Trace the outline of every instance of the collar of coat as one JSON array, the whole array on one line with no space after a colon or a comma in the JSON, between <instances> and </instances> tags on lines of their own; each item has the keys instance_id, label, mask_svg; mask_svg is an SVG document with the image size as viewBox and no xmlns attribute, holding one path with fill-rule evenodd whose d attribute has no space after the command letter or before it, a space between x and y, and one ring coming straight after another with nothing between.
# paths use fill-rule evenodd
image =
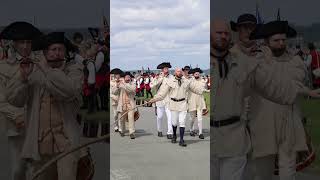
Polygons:
<instances>
[{"instance_id":1,"label":"collar of coat","mask_svg":"<svg viewBox=\"0 0 320 180\"><path fill-rule=\"evenodd\" d=\"M238 65L238 61L241 59L239 59L240 57L241 56L237 55L237 53L230 51L229 52L225 57L225 60L227 63L229 67L236 66ZM215 57L213 53L210 53L211 59L212 59L211 64L212 62L213 67L217 67L218 63L218 60L216 56Z\"/></svg>"},{"instance_id":2,"label":"collar of coat","mask_svg":"<svg viewBox=\"0 0 320 180\"><path fill-rule=\"evenodd\" d=\"M287 50L284 54L278 57L273 56L271 57L273 61L274 60L278 62L287 62L291 60L292 60L293 56L294 55L291 55Z\"/></svg>"}]
</instances>

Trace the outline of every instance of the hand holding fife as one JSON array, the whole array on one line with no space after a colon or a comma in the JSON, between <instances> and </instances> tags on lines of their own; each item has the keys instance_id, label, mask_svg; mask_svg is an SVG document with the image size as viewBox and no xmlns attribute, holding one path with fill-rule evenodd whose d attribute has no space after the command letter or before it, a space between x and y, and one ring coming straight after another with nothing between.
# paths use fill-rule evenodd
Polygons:
<instances>
[{"instance_id":1,"label":"hand holding fife","mask_svg":"<svg viewBox=\"0 0 320 180\"><path fill-rule=\"evenodd\" d=\"M34 66L32 63L24 64L26 63L21 63L20 66L20 72L23 80L27 80L29 75L30 75L33 69L33 65Z\"/></svg>"},{"instance_id":2,"label":"hand holding fife","mask_svg":"<svg viewBox=\"0 0 320 180\"><path fill-rule=\"evenodd\" d=\"M267 59L267 60L272 57L272 52L270 48L266 46L261 46L260 49L264 55Z\"/></svg>"}]
</instances>

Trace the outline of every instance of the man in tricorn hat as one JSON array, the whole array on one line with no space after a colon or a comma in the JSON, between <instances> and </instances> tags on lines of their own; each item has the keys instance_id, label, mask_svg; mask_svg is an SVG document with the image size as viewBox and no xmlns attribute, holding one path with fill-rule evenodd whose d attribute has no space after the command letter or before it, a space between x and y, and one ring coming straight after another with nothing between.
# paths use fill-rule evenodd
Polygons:
<instances>
[{"instance_id":1,"label":"man in tricorn hat","mask_svg":"<svg viewBox=\"0 0 320 180\"><path fill-rule=\"evenodd\" d=\"M200 95L192 92L189 92L188 99L188 112L190 113L191 119L190 130L190 134L191 136L195 136L196 132L194 130L194 124L197 118L198 122L199 136L200 139L204 139L204 136L202 130L202 113L205 108L206 110L206 106L203 94ZM200 76L201 72L202 74L204 72L199 68L194 68L196 69L191 69L189 72L189 74L193 74L194 79L191 79L192 82L196 84L196 86L205 88L205 84L202 80Z\"/></svg>"},{"instance_id":2,"label":"man in tricorn hat","mask_svg":"<svg viewBox=\"0 0 320 180\"><path fill-rule=\"evenodd\" d=\"M156 102L157 122L157 126L158 136L160 137L164 136L162 134L162 126L161 128L162 121L164 118L164 113L166 113L167 119L167 128L168 126L167 133L167 137L168 139L172 139L173 132L172 127L171 117L171 113L168 107L168 103L169 99L168 95L164 100ZM159 90L162 85L164 80L172 78L172 75L169 74L169 68L171 68L171 64L168 62L163 62L157 66L157 69L161 69L161 72L156 82L157 83L154 83L153 87L155 90L155 94Z\"/></svg>"},{"instance_id":3,"label":"man in tricorn hat","mask_svg":"<svg viewBox=\"0 0 320 180\"><path fill-rule=\"evenodd\" d=\"M130 72L126 72L122 74L122 75L124 79L117 83L116 87L118 90L119 97L117 111L119 113L117 117L124 116L120 119L119 126L120 135L123 137L125 133L126 128L125 127L125 121L128 120L129 130L129 135L131 139L135 139L135 132L134 115L136 110L134 109L136 105L135 98L135 93L136 87L134 83L132 81L133 76ZM124 113L126 113L127 111L127 114L123 116Z\"/></svg>"},{"instance_id":4,"label":"man in tricorn hat","mask_svg":"<svg viewBox=\"0 0 320 180\"><path fill-rule=\"evenodd\" d=\"M9 50L12 54L6 59L0 61L0 76L1 80L0 87L0 106L1 106L0 110L2 121L6 123L6 128L7 132L10 155L11 167L11 180L18 180L25 179L25 164L20 157L21 151L25 136L24 132L25 128L25 111L24 107L17 107L10 104L7 101L4 94L5 86L8 82L15 74L19 73L20 67L25 65L24 63L34 60L34 54L32 51L32 41L40 36L41 32L37 28L30 24L26 22L14 22L6 27L0 34L0 39L12 41L12 46Z\"/></svg>"},{"instance_id":5,"label":"man in tricorn hat","mask_svg":"<svg viewBox=\"0 0 320 180\"><path fill-rule=\"evenodd\" d=\"M82 67L74 62L66 62L65 57L67 50L70 46L70 41L66 39L63 32L52 32L40 38L33 48L42 50L43 54L38 54L38 60L20 67L20 71L7 83L6 95L9 103L21 107L27 104L27 118L26 123L27 125L25 142L23 146L21 157L28 160L28 168L31 176L45 163L55 156L79 145L80 137L80 126L76 120L76 116L79 110L79 106L81 97L81 81L83 77ZM57 161L54 167L46 169L39 177L39 179L46 179L52 177L60 180L64 179L75 180L77 172L77 163L79 159L79 153L75 152Z\"/></svg>"},{"instance_id":6,"label":"man in tricorn hat","mask_svg":"<svg viewBox=\"0 0 320 180\"><path fill-rule=\"evenodd\" d=\"M264 98L255 92L251 100L251 110L249 113L249 127L251 132L253 165L255 168L255 179L268 180L272 178L276 156L278 153L279 175L281 180L291 180L295 179L296 165L296 160L297 152L307 150L306 139L302 119L297 101L287 105L272 102ZM287 21L272 21L256 29L252 34L251 39L264 39L267 46L264 49L264 61L276 64L275 68L270 69L272 73L282 78L286 78L289 80L297 81L303 84L306 77L306 70L303 62L299 56L291 55L287 50L287 46L286 39L295 37L297 33L293 28L289 26ZM295 89L286 89L288 95L294 93Z\"/></svg>"},{"instance_id":7,"label":"man in tricorn hat","mask_svg":"<svg viewBox=\"0 0 320 180\"><path fill-rule=\"evenodd\" d=\"M249 56L256 56L258 51L258 47L256 41L249 38L252 31L256 29L257 25L257 20L255 16L251 14L243 14L238 17L237 22L233 22L233 21L230 22L231 28L233 31L238 33L238 41L235 42L235 44L230 51L232 51Z\"/></svg>"},{"instance_id":8,"label":"man in tricorn hat","mask_svg":"<svg viewBox=\"0 0 320 180\"><path fill-rule=\"evenodd\" d=\"M169 97L168 107L171 112L172 127L173 131L173 136L171 142L176 143L177 136L176 133L178 124L179 126L179 133L180 137L179 146L186 147L187 145L184 140L185 123L188 107L187 98L188 100L188 91L191 91L197 94L201 95L204 91L208 91L204 87L200 86L197 86L197 84L183 77L183 72L181 68L176 68L174 78L166 79L163 81L161 86L155 97L148 102L152 103L163 100L167 97Z\"/></svg>"},{"instance_id":9,"label":"man in tricorn hat","mask_svg":"<svg viewBox=\"0 0 320 180\"><path fill-rule=\"evenodd\" d=\"M210 60L213 84L211 98L212 127L210 131L211 135L211 153L210 164L212 179L223 180L242 180L247 161L247 156L251 148L250 136L246 127L247 123L243 116L244 112L243 110L244 100L250 93L250 88L262 96L277 103L292 105L299 94L315 97L319 97L319 90L311 90L295 79L290 79L285 76L279 76L279 73L275 73L272 69L279 69L279 64L275 63L270 63L266 61L257 61L256 58L244 57L229 51L229 46L231 41L230 28L225 20L215 19L211 24L211 60ZM296 70L299 75L300 73L299 69L294 67L289 70ZM278 49L274 51L277 55L280 50ZM262 53L266 54L264 48ZM289 93L287 90L293 90Z\"/></svg>"},{"instance_id":10,"label":"man in tricorn hat","mask_svg":"<svg viewBox=\"0 0 320 180\"><path fill-rule=\"evenodd\" d=\"M119 130L118 114L117 109L119 98L119 93L120 93L117 87L118 83L120 83L121 78L120 80L122 74L123 74L122 70L121 70L117 68L110 70L110 74L114 74L114 78L110 81L110 97L112 106L112 110L114 117L115 126L114 128L115 132L118 132Z\"/></svg>"},{"instance_id":11,"label":"man in tricorn hat","mask_svg":"<svg viewBox=\"0 0 320 180\"><path fill-rule=\"evenodd\" d=\"M189 75L190 67L191 66L184 66L186 67L182 68L183 73L183 77L189 79L190 79L190 73Z\"/></svg>"}]
</instances>

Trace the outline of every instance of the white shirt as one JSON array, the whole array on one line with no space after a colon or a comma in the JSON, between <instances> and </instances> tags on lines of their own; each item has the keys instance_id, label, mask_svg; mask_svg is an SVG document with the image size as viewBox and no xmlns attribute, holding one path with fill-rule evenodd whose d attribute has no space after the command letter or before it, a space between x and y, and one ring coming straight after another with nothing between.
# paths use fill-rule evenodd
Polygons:
<instances>
[{"instance_id":1,"label":"white shirt","mask_svg":"<svg viewBox=\"0 0 320 180\"><path fill-rule=\"evenodd\" d=\"M76 54L74 58L76 62L77 63L82 65L83 63L84 58L80 55L78 54Z\"/></svg>"},{"instance_id":2,"label":"white shirt","mask_svg":"<svg viewBox=\"0 0 320 180\"><path fill-rule=\"evenodd\" d=\"M149 78L145 78L144 84L149 84L150 80Z\"/></svg>"},{"instance_id":3,"label":"white shirt","mask_svg":"<svg viewBox=\"0 0 320 180\"><path fill-rule=\"evenodd\" d=\"M98 52L97 56L96 57L95 63L96 71L97 73L99 71L104 61L104 54L102 52Z\"/></svg>"},{"instance_id":4,"label":"white shirt","mask_svg":"<svg viewBox=\"0 0 320 180\"><path fill-rule=\"evenodd\" d=\"M95 73L96 75L95 67L94 63L91 61L89 61L87 65L87 68L89 72L88 79L88 84L94 84L95 82Z\"/></svg>"}]
</instances>

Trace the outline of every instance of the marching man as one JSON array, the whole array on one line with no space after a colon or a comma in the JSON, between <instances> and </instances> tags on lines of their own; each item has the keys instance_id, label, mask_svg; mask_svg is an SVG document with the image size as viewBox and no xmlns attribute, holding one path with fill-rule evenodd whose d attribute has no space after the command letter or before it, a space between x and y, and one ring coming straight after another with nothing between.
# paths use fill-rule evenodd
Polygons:
<instances>
[{"instance_id":1,"label":"marching man","mask_svg":"<svg viewBox=\"0 0 320 180\"><path fill-rule=\"evenodd\" d=\"M123 72L120 69L116 68L112 70L111 70L110 74L114 74L114 76L115 76L113 80L111 80L110 85L111 89L110 94L112 106L112 108L114 116L115 128L114 127L115 132L118 132L119 130L118 114L117 109L119 97L119 91L117 87L117 85L120 81L120 77Z\"/></svg>"},{"instance_id":2,"label":"marching man","mask_svg":"<svg viewBox=\"0 0 320 180\"><path fill-rule=\"evenodd\" d=\"M0 34L0 39L4 39L12 42L13 44L12 49L8 49L12 52L11 56L10 56L0 62L0 76L1 80L0 87L0 109L1 121L4 121L6 127L10 154L11 168L11 180L16 180L25 179L26 164L20 156L25 136L25 120L26 114L24 107L19 107L11 105L7 100L5 96L5 86L14 75L20 72L20 66L24 66L26 61L34 58L34 52L32 52L32 40L36 39L41 36L42 33L34 26L26 22L14 22L6 27Z\"/></svg>"},{"instance_id":3,"label":"marching man","mask_svg":"<svg viewBox=\"0 0 320 180\"><path fill-rule=\"evenodd\" d=\"M161 123L164 117L164 113L166 113L167 119L168 130L167 131L167 137L168 139L172 139L173 130L172 128L171 117L171 113L168 107L169 98L168 96L163 99L163 100L156 102L157 118L157 124L158 136L161 137L162 137L162 132ZM153 88L155 88L157 92L163 84L164 80L172 78L172 75L169 74L169 68L171 68L171 66L169 62L163 62L157 66L157 69L161 69L161 73L157 80L153 82Z\"/></svg>"},{"instance_id":4,"label":"marching man","mask_svg":"<svg viewBox=\"0 0 320 180\"><path fill-rule=\"evenodd\" d=\"M124 81L122 81L118 82L116 87L118 88L119 97L117 109L118 113L119 113L118 116L123 116L120 120L119 125L120 123L120 128L119 130L122 137L124 136L125 128L125 120L127 120L128 118L129 126L129 134L131 139L135 139L135 133L134 135L135 130L134 123L134 115L135 111L132 109L134 109L136 105L135 99L135 93L136 87L134 83L132 82L131 78L133 78L133 74L132 76L130 72L126 72L122 75L124 76ZM126 114L124 116L124 113L128 113Z\"/></svg>"},{"instance_id":5,"label":"marching man","mask_svg":"<svg viewBox=\"0 0 320 180\"><path fill-rule=\"evenodd\" d=\"M188 104L188 108L191 118L190 134L191 136L195 136L196 132L194 130L194 123L197 117L198 120L199 136L200 139L204 139L204 135L202 133L202 113L205 108L206 110L206 105L204 99L204 97L201 93L201 95L191 92L189 92ZM190 71L189 74L193 74L194 78L194 79L190 80L198 87L202 87L205 88L205 84L200 77L200 75L203 71L199 68L195 68Z\"/></svg>"},{"instance_id":6,"label":"marching man","mask_svg":"<svg viewBox=\"0 0 320 180\"><path fill-rule=\"evenodd\" d=\"M180 138L179 145L184 147L187 146L183 139L184 135L185 127L185 121L188 107L187 100L187 92L190 91L201 95L205 90L203 86L199 86L195 83L182 77L183 77L183 73L180 68L176 68L175 73L175 78L165 79L162 83L162 85L156 95L147 103L153 103L162 100L167 97L169 97L169 101L168 106L171 112L173 134L172 143L176 143L176 133L178 122L179 121Z\"/></svg>"},{"instance_id":7,"label":"marching man","mask_svg":"<svg viewBox=\"0 0 320 180\"><path fill-rule=\"evenodd\" d=\"M65 62L65 53L70 49L71 45L70 41L66 39L63 32L52 32L43 37L38 45L35 45L36 49L42 50L44 56L40 60L36 65L28 64L19 67L21 68L7 84L6 89L6 95L9 103L19 107L23 107L27 104L26 134L26 138L22 148L21 156L24 160L28 160L29 175L33 175L42 166L52 158L77 146L80 142L80 127L76 119L80 107L81 91L81 81L83 77L82 69L80 65L72 62ZM77 170L77 163L80 154L73 153L55 162L55 166L47 169L38 178L38 180L48 179L48 177L54 177L57 175L56 179L62 180L66 179L71 180L76 180Z\"/></svg>"}]
</instances>

